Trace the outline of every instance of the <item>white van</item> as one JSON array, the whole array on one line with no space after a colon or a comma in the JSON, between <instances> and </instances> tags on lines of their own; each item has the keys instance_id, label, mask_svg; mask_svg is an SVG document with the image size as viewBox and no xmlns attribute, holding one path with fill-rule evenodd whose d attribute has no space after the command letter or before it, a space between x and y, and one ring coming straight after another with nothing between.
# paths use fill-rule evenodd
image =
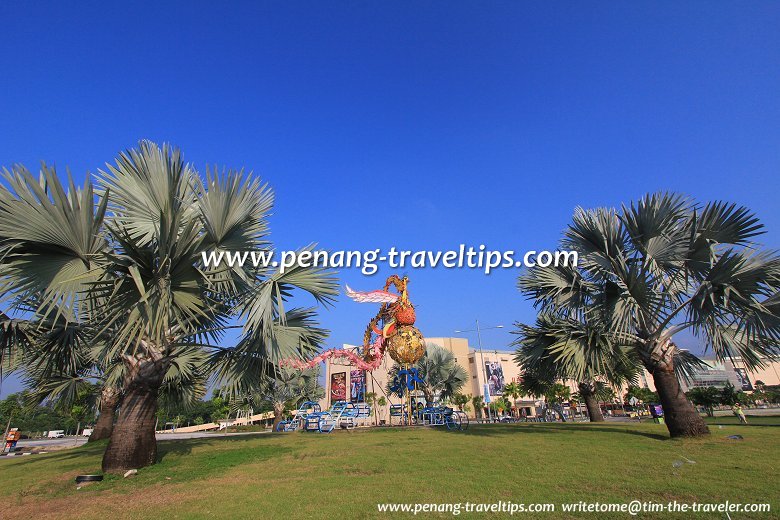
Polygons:
<instances>
[{"instance_id":1,"label":"white van","mask_svg":"<svg viewBox=\"0 0 780 520\"><path fill-rule=\"evenodd\" d=\"M82 432L82 436L89 437L93 433L93 429L91 428L84 428Z\"/></svg>"},{"instance_id":2,"label":"white van","mask_svg":"<svg viewBox=\"0 0 780 520\"><path fill-rule=\"evenodd\" d=\"M62 438L66 435L64 435L64 430L53 430L48 432L48 438Z\"/></svg>"}]
</instances>

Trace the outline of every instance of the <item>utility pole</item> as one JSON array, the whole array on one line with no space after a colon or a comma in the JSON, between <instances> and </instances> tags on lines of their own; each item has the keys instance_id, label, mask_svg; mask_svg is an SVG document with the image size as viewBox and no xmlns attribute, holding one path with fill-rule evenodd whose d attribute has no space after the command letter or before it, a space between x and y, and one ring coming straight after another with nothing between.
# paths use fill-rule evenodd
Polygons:
<instances>
[{"instance_id":1,"label":"utility pole","mask_svg":"<svg viewBox=\"0 0 780 520\"><path fill-rule=\"evenodd\" d=\"M485 367L483 352L481 338L481 332L479 324L479 320L477 318L476 323L476 328L478 339L478 345L480 354L481 364L484 382L483 389L486 399L488 418L489 422L492 422L492 417L490 403L491 405L490 390L489 383L487 378L486 365Z\"/></svg>"},{"instance_id":2,"label":"utility pole","mask_svg":"<svg viewBox=\"0 0 780 520\"><path fill-rule=\"evenodd\" d=\"M482 391L484 396L487 407L488 418L489 422L492 422L492 416L490 406L490 390L484 359L481 337L481 330L487 330L503 328L503 325L498 325L482 329L480 326L478 318L476 321L476 329L468 330L456 330L455 333L477 332L478 340L478 347L480 355L480 361L484 382Z\"/></svg>"}]
</instances>

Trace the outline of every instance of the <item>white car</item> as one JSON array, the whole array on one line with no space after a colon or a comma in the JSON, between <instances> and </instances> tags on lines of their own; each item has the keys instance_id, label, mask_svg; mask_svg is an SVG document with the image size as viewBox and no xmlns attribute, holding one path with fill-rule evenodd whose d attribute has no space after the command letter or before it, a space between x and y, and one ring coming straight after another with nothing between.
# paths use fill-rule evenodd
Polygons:
<instances>
[{"instance_id":1,"label":"white car","mask_svg":"<svg viewBox=\"0 0 780 520\"><path fill-rule=\"evenodd\" d=\"M48 432L48 438L62 438L66 435L64 435L64 430L54 430Z\"/></svg>"}]
</instances>

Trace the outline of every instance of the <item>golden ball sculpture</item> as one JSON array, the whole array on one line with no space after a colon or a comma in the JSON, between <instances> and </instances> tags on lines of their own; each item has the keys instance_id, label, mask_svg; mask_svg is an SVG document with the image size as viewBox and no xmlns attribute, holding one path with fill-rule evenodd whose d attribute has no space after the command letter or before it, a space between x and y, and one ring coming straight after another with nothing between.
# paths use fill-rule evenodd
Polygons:
<instances>
[{"instance_id":1,"label":"golden ball sculpture","mask_svg":"<svg viewBox=\"0 0 780 520\"><path fill-rule=\"evenodd\" d=\"M403 364L415 364L425 353L425 342L422 333L415 327L411 325L405 325L398 328L397 332L388 339L387 350L391 358L398 363Z\"/></svg>"}]
</instances>

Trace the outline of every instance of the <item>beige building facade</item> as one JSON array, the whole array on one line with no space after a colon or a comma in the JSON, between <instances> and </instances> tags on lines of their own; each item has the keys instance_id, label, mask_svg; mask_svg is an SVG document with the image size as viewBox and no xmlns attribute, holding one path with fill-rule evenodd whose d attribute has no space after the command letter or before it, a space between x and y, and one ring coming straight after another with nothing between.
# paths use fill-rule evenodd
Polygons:
<instances>
[{"instance_id":1,"label":"beige building facade","mask_svg":"<svg viewBox=\"0 0 780 520\"><path fill-rule=\"evenodd\" d=\"M468 381L460 393L473 395L483 395L486 383L493 399L502 395L503 385L512 382L519 382L521 370L513 360L513 351L487 350L480 351L469 348L468 339L460 338L428 337L425 343L437 345L451 352L457 363L465 369L468 374ZM402 404L402 399L387 393L388 373L395 362L387 355L376 370L369 372L359 371L342 359L329 358L325 364L325 397L320 403L323 409L328 409L335 401L344 400L359 402L362 398L360 390L360 382L365 376L365 392L374 393L378 398L384 396L388 404L383 407L377 407L376 420L390 423L390 406ZM527 415L534 415L541 401L521 397L517 402L518 408L526 408ZM468 404L469 416L474 417L473 405ZM344 344L344 349L359 349L354 345Z\"/></svg>"},{"instance_id":2,"label":"beige building facade","mask_svg":"<svg viewBox=\"0 0 780 520\"><path fill-rule=\"evenodd\" d=\"M502 395L504 384L521 381L522 370L514 361L514 352L507 350L484 349L480 350L469 347L467 338L430 337L425 339L427 344L435 344L450 351L459 365L466 369L468 380L461 393L476 396L489 392L493 400ZM375 420L390 423L390 406L401 404L403 400L387 393L388 373L395 362L386 355L378 369L371 372L358 370L341 359L329 358L325 364L325 396L320 403L323 411L339 400L363 402L366 391L375 394L377 398L384 396L388 404L375 410ZM711 359L704 359L710 365L708 369L696 372L692 381L683 385L685 390L699 386L723 386L729 381L736 389L751 392L755 389L756 380L768 386L780 385L780 362L766 360L767 367L753 371L748 370L740 359L722 362ZM518 398L515 404L518 412L530 417L534 417L544 401L527 397ZM639 375L638 385L655 390L652 377L646 370ZM565 381L573 393L578 391L576 381ZM468 415L474 417L473 405L469 405ZM359 349L354 345L343 345L347 349ZM625 388L616 389L618 395L623 395Z\"/></svg>"}]
</instances>

